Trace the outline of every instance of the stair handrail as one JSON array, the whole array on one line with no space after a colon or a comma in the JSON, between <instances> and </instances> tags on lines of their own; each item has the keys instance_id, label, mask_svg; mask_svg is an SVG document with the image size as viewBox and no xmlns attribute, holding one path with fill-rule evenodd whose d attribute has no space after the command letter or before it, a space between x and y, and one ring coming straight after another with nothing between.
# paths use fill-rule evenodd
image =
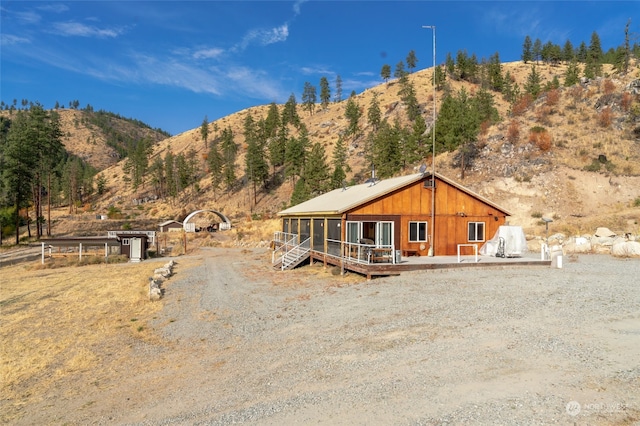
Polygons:
<instances>
[{"instance_id":1,"label":"stair handrail","mask_svg":"<svg viewBox=\"0 0 640 426\"><path fill-rule=\"evenodd\" d=\"M310 252L310 244L311 238L309 237L298 245L292 248L283 254L282 257L281 269L284 270L288 268L292 264L303 258L306 254ZM291 260L287 262L287 258L286 256L290 253L295 253L295 257Z\"/></svg>"},{"instance_id":2,"label":"stair handrail","mask_svg":"<svg viewBox=\"0 0 640 426\"><path fill-rule=\"evenodd\" d=\"M280 262L285 253L289 250L289 247L298 246L299 237L298 235L281 231L276 231L274 234L274 249L272 253L272 265Z\"/></svg>"}]
</instances>

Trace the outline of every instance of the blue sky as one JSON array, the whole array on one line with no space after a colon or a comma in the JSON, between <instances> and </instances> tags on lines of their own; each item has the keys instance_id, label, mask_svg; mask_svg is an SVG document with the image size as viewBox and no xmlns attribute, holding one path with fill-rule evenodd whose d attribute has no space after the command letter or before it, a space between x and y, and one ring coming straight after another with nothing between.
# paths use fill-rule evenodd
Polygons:
<instances>
[{"instance_id":1,"label":"blue sky","mask_svg":"<svg viewBox=\"0 0 640 426\"><path fill-rule=\"evenodd\" d=\"M1 67L0 98L6 103L23 99L38 101L50 109L58 101L66 106L72 100L134 118L176 134L199 126L205 115L211 121L248 107L273 102L284 103L292 92L300 103L305 81L319 88L320 77L328 77L333 92L336 75L343 80L343 98L354 90L358 93L381 82L380 71L384 64L394 65L405 60L410 50L416 51L418 69L432 67L432 31L422 26L435 25L437 62L443 63L446 53L465 49L480 59L498 51L503 62L519 60L525 35L562 45L569 38L576 48L582 40L588 44L593 31L598 32L604 50L622 44L627 20L632 18L631 31L640 34L640 2L610 1L472 1L294 1L67 1L43 2L2 0L1 5Z\"/></svg>"}]
</instances>

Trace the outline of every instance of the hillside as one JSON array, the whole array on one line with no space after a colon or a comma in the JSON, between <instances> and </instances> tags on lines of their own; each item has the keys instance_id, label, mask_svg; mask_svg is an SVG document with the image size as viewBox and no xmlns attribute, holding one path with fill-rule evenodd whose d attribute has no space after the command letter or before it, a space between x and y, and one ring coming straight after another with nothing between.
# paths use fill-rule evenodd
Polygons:
<instances>
[{"instance_id":1,"label":"hillside","mask_svg":"<svg viewBox=\"0 0 640 426\"><path fill-rule=\"evenodd\" d=\"M116 164L121 160L129 146L142 139L147 138L155 143L165 139L169 134L158 129L153 129L140 121L121 117L119 115L102 111L95 111L91 108L81 109L62 109L55 110L60 118L62 134L62 141L67 151L72 154L79 157L97 170L102 170ZM11 118L10 110L1 110L0 115Z\"/></svg>"},{"instance_id":2,"label":"hillside","mask_svg":"<svg viewBox=\"0 0 640 426\"><path fill-rule=\"evenodd\" d=\"M590 233L598 226L607 226L617 231L639 233L640 163L638 72L637 67L625 77L612 76L582 83L570 88L560 87L552 99L545 93L514 117L509 114L510 105L496 92L494 98L501 120L483 131L478 145L481 149L462 179L455 152L437 153L436 170L502 205L513 214L510 223L524 226L527 233L540 235L544 230L540 216L554 217L552 229L569 234ZM78 219L90 228L98 229L89 223L96 214L106 214L109 210L121 212L118 216L131 222L181 219L190 211L205 208L221 211L238 223L253 216L272 217L288 205L293 189L289 180L277 188L258 192L257 204L253 205L253 193L244 176L244 158L246 146L242 133L244 118L250 113L256 121L266 116L268 105L248 108L209 124L209 140L219 137L222 129L231 128L239 150L236 166L238 184L233 191L213 191L206 170L206 148L198 127L155 143L150 162L164 157L169 150L176 155L192 149L196 151L205 177L174 199L153 200L151 185L147 182L134 191L130 188L115 150L106 144L106 137L83 117L84 111L71 110L61 111L66 148L100 168L107 182L105 193L84 206L85 215L68 216L65 208L59 212L66 220L58 222L56 233L63 233L78 229ZM346 99L339 103L331 103L325 111L318 107L312 116L298 104L298 113L309 131L310 141L322 143L329 159L340 134L347 128L348 121L345 117ZM390 81L364 91L355 98L362 111L360 125L365 136L368 132L366 113L375 93L384 118L407 123L405 107L399 98L397 81ZM433 93L430 68L410 74L422 113L429 129L432 124ZM367 178L370 173L364 159L364 136L348 140L348 160L351 170L347 179L358 182ZM514 62L502 64L503 73L508 71L522 88L532 65ZM542 85L556 77L563 82L565 66L539 64L535 67L542 78ZM550 143L542 149L530 136L530 128L543 126L550 136ZM447 79L453 93L463 87L472 95L479 89L478 85ZM421 162L411 165L402 173L411 173L423 162L431 168L431 158L426 158ZM438 91L436 101L439 109L444 92ZM516 138L509 129L514 126L520 129ZM202 217L205 226L212 218Z\"/></svg>"}]
</instances>

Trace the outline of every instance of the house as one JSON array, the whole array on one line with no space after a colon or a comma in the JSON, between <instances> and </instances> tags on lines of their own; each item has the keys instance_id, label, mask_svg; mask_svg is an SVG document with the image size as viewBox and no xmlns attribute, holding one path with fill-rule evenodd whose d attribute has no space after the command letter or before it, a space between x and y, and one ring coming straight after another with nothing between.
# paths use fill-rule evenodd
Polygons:
<instances>
[{"instance_id":1,"label":"house","mask_svg":"<svg viewBox=\"0 0 640 426\"><path fill-rule=\"evenodd\" d=\"M173 220L168 220L158 225L159 229L159 233L160 232L181 231L183 228L183 224L180 222Z\"/></svg>"},{"instance_id":2,"label":"house","mask_svg":"<svg viewBox=\"0 0 640 426\"><path fill-rule=\"evenodd\" d=\"M500 225L504 225L510 213L505 209L440 174L419 173L405 176L381 180L370 179L367 183L337 189L277 213L282 219L282 233L274 239L276 248L283 245L287 240L294 241L301 245L308 244L310 256L325 259L329 257L358 260L365 258L367 262L385 261L396 264L400 256L439 256L456 255L459 249L468 251L480 248L484 242L492 237Z\"/></svg>"}]
</instances>

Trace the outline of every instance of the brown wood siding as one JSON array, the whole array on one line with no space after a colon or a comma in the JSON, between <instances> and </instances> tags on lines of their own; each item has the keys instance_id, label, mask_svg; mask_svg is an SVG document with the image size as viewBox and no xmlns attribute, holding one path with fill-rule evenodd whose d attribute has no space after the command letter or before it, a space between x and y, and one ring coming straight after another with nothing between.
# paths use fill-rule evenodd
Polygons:
<instances>
[{"instance_id":1,"label":"brown wood siding","mask_svg":"<svg viewBox=\"0 0 640 426\"><path fill-rule=\"evenodd\" d=\"M415 251L421 255L427 255L431 244L431 224L432 189L424 186L425 178L379 198L360 205L349 211L343 216L341 238L345 238L345 220L364 221L394 221L394 243L397 249ZM457 255L457 244L468 244L468 222L485 222L485 241L492 238L499 226L506 223L505 213L453 185L438 179L436 185L434 238L435 242L435 255ZM425 243L409 243L409 221L427 221L429 241ZM291 230L297 233L297 218L292 218ZM307 214L298 216L309 220L310 216ZM476 243L479 249L484 241Z\"/></svg>"}]
</instances>

